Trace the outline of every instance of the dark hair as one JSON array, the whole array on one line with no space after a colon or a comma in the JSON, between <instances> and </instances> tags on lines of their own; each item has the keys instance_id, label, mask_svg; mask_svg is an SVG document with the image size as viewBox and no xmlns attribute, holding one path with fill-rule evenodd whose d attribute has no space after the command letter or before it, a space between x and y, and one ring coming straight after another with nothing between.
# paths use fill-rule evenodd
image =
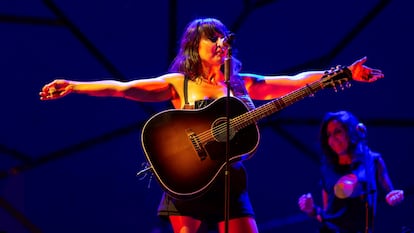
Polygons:
<instances>
[{"instance_id":1,"label":"dark hair","mask_svg":"<svg viewBox=\"0 0 414 233\"><path fill-rule=\"evenodd\" d=\"M338 157L336 153L332 150L328 143L327 127L328 123L334 120L338 121L342 125L346 132L349 138L348 152L353 155L355 160L360 160L364 158L363 149L366 143L365 132L361 132L360 126L361 124L357 117L351 113L347 111L339 111L337 112L330 112L326 113L322 121L320 128L320 142L322 150L324 155L322 159L324 162L336 164L338 163Z\"/></svg>"},{"instance_id":2,"label":"dark hair","mask_svg":"<svg viewBox=\"0 0 414 233\"><path fill-rule=\"evenodd\" d=\"M214 37L217 32L225 37L229 36L229 32L227 28L222 22L217 19L211 18L199 18L201 19L196 19L189 23L184 32L180 41L180 47L178 53L172 63L169 70L172 72L178 72L183 73L187 76L192 80L193 80L202 75L202 68L200 58L198 51L200 39L204 35L208 37ZM233 55L233 61L237 64L234 66L236 71L240 70L241 64Z\"/></svg>"}]
</instances>

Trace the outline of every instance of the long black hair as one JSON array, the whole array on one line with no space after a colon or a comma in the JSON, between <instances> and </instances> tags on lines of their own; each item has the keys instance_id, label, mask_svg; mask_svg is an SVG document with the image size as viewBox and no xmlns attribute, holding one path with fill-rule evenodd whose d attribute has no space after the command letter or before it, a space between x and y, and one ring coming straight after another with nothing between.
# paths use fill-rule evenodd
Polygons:
<instances>
[{"instance_id":1,"label":"long black hair","mask_svg":"<svg viewBox=\"0 0 414 233\"><path fill-rule=\"evenodd\" d=\"M364 159L364 154L366 147L366 131L365 127L358 119L358 118L348 111L340 111L336 112L330 112L326 113L322 121L320 128L320 140L321 148L324 154L322 161L327 163L338 164L338 157L336 153L332 150L328 143L327 127L328 123L334 120L338 121L342 125L346 132L349 138L348 153L354 156L353 159L360 161Z\"/></svg>"},{"instance_id":2,"label":"long black hair","mask_svg":"<svg viewBox=\"0 0 414 233\"><path fill-rule=\"evenodd\" d=\"M214 37L216 33L223 35L223 37L228 37L230 33L227 28L220 20L213 18L200 18L196 19L189 23L184 32L180 41L180 47L178 53L172 63L170 67L169 71L174 72L178 72L183 73L192 80L194 80L198 77L202 76L202 69L200 57L198 52L200 40L203 35L209 38ZM234 68L237 73L241 67L241 63L233 56Z\"/></svg>"}]
</instances>

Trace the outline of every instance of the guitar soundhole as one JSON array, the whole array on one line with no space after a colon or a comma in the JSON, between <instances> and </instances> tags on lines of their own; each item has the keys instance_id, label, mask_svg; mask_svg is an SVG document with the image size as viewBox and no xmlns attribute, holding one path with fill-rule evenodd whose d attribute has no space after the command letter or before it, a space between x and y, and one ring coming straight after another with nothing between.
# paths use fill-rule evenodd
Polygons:
<instances>
[{"instance_id":1,"label":"guitar soundhole","mask_svg":"<svg viewBox=\"0 0 414 233\"><path fill-rule=\"evenodd\" d=\"M214 138L217 142L226 142L227 136L226 138L227 132L227 121L225 117L222 117L215 120L212 125L212 134ZM236 133L233 127L230 124L229 135L229 139L231 140L234 136Z\"/></svg>"}]
</instances>

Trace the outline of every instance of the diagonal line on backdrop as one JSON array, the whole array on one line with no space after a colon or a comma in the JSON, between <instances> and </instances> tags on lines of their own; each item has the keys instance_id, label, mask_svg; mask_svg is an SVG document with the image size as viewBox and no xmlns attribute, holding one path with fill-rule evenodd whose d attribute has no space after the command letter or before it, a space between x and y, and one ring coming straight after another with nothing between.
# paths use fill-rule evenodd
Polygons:
<instances>
[{"instance_id":1,"label":"diagonal line on backdrop","mask_svg":"<svg viewBox=\"0 0 414 233\"><path fill-rule=\"evenodd\" d=\"M309 218L309 217L302 213L300 213L300 214L288 216L283 218L277 218L269 220L265 222L262 222L258 223L259 230L265 232L274 232L275 229L284 227L288 225L296 224L307 221L313 220Z\"/></svg>"},{"instance_id":2,"label":"diagonal line on backdrop","mask_svg":"<svg viewBox=\"0 0 414 233\"><path fill-rule=\"evenodd\" d=\"M101 51L82 33L80 29L71 22L61 9L59 9L55 3L51 0L43 0L47 7L57 16L59 20L63 22L64 24L72 33L88 50L112 75L116 79L122 81L127 81L127 79L117 67L109 61ZM154 110L147 105L138 101L137 104L149 114L154 114Z\"/></svg>"},{"instance_id":3,"label":"diagonal line on backdrop","mask_svg":"<svg viewBox=\"0 0 414 233\"><path fill-rule=\"evenodd\" d=\"M97 144L112 140L114 138L118 137L118 136L127 134L140 129L145 122L141 121L135 123L98 136L71 146L40 156L28 163L24 163L20 165L13 167L8 170L4 171L0 171L0 179L8 177L12 175L16 175L20 173L37 167L44 164L51 162L55 160L60 159L91 147Z\"/></svg>"},{"instance_id":4,"label":"diagonal line on backdrop","mask_svg":"<svg viewBox=\"0 0 414 233\"><path fill-rule=\"evenodd\" d=\"M43 0L46 6L55 14L58 19L64 23L64 24L80 42L82 42L85 46L91 53L104 67L108 69L110 73L114 75L118 80L126 81L126 79L122 72L115 67L97 48L80 30L80 29L73 24L63 12L63 11L56 6L52 0Z\"/></svg>"},{"instance_id":5,"label":"diagonal line on backdrop","mask_svg":"<svg viewBox=\"0 0 414 233\"><path fill-rule=\"evenodd\" d=\"M279 118L275 119L270 119L267 121L259 123L261 127L270 127L271 129L285 138L298 149L302 151L312 159L317 162L319 159L318 153L308 147L286 130L281 127L281 125L293 125L312 126L319 127L320 123L320 119L312 118ZM374 118L372 119L359 119L365 124L369 126L382 127L399 127L401 128L414 127L414 120L410 119L396 119Z\"/></svg>"},{"instance_id":6,"label":"diagonal line on backdrop","mask_svg":"<svg viewBox=\"0 0 414 233\"><path fill-rule=\"evenodd\" d=\"M25 24L31 24L35 25L37 24L41 25L56 26L65 26L63 22L63 21L56 19L52 19L44 17L19 16L13 15L12 15L1 14L0 17L0 22L10 23Z\"/></svg>"},{"instance_id":7,"label":"diagonal line on backdrop","mask_svg":"<svg viewBox=\"0 0 414 233\"><path fill-rule=\"evenodd\" d=\"M41 233L42 231L33 223L22 213L20 211L13 207L13 205L11 204L5 199L1 197L0 198L0 207L7 211L10 215L24 226L28 231L28 232L35 233Z\"/></svg>"},{"instance_id":8,"label":"diagonal line on backdrop","mask_svg":"<svg viewBox=\"0 0 414 233\"><path fill-rule=\"evenodd\" d=\"M260 0L258 1L244 0L243 8L241 13L239 14L238 19L234 22L230 28L233 32L237 32L240 28L241 26L252 12L261 7L263 7L266 5L277 2L279 0Z\"/></svg>"},{"instance_id":9,"label":"diagonal line on backdrop","mask_svg":"<svg viewBox=\"0 0 414 233\"><path fill-rule=\"evenodd\" d=\"M292 134L288 132L288 131L284 129L275 121L267 125L268 126L274 131L278 133L278 134L282 136L295 146L295 148L301 151L308 156L317 163L319 161L319 157L318 153L311 149L303 143Z\"/></svg>"},{"instance_id":10,"label":"diagonal line on backdrop","mask_svg":"<svg viewBox=\"0 0 414 233\"><path fill-rule=\"evenodd\" d=\"M31 157L15 149L7 147L7 146L0 144L0 153L6 154L11 156L16 159L21 160L23 162L29 162L33 159Z\"/></svg>"},{"instance_id":11,"label":"diagonal line on backdrop","mask_svg":"<svg viewBox=\"0 0 414 233\"><path fill-rule=\"evenodd\" d=\"M384 127L414 127L414 119L403 119L391 118L393 119L387 118L361 118L360 121L369 126ZM274 125L272 124L291 125L300 125L315 126L319 126L321 120L317 118L291 118L293 117L285 118L279 118L275 117L277 118L269 118L270 120L269 121L262 124L263 126Z\"/></svg>"},{"instance_id":12,"label":"diagonal line on backdrop","mask_svg":"<svg viewBox=\"0 0 414 233\"><path fill-rule=\"evenodd\" d=\"M302 64L296 65L281 72L285 73L290 73L295 72L306 69L310 67L328 66L331 62L350 42L372 21L378 16L381 11L385 9L385 8L392 0L381 0L364 16L355 26L348 34L344 36L342 40L338 42L338 44L329 52L321 57L310 60Z\"/></svg>"}]
</instances>

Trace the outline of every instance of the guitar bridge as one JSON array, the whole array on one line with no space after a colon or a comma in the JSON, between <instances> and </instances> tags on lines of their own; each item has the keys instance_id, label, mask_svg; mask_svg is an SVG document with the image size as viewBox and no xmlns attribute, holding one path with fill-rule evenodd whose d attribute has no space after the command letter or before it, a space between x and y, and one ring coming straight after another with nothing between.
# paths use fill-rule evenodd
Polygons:
<instances>
[{"instance_id":1,"label":"guitar bridge","mask_svg":"<svg viewBox=\"0 0 414 233\"><path fill-rule=\"evenodd\" d=\"M196 151L201 160L207 159L206 158L207 156L205 151L200 141L200 140L196 134L190 129L186 129L187 134L193 146L193 147Z\"/></svg>"}]
</instances>

